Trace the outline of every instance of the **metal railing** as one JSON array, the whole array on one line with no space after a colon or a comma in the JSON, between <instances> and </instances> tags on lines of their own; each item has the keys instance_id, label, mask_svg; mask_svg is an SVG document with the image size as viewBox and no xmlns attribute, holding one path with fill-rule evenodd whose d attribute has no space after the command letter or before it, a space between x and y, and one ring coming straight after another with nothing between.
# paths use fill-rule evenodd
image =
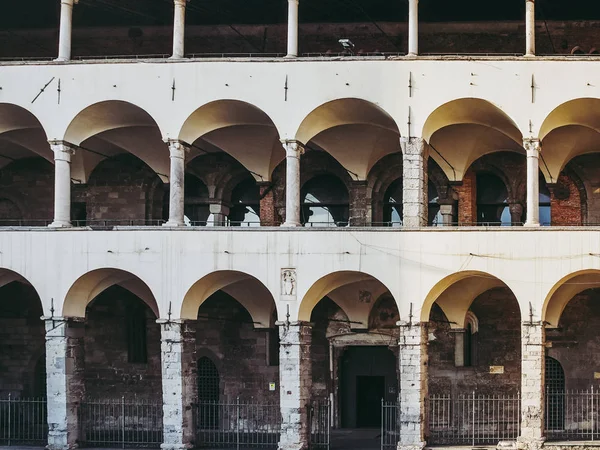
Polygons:
<instances>
[{"instance_id":1,"label":"metal railing","mask_svg":"<svg viewBox=\"0 0 600 450\"><path fill-rule=\"evenodd\" d=\"M309 449L329 449L330 445L331 425L331 403L327 400L318 400L309 405L308 413L309 435L310 440L309 445Z\"/></svg>"},{"instance_id":2,"label":"metal railing","mask_svg":"<svg viewBox=\"0 0 600 450\"><path fill-rule=\"evenodd\" d=\"M265 449L272 448L276 449L279 441L281 426L280 404L244 402L238 398L234 401L228 402L200 402L195 409L196 415L195 419L196 429L196 448L214 448L238 450L242 449L257 448Z\"/></svg>"},{"instance_id":3,"label":"metal railing","mask_svg":"<svg viewBox=\"0 0 600 450\"><path fill-rule=\"evenodd\" d=\"M47 418L47 403L45 398L14 398L9 394L7 398L0 399L0 445L14 446L15 445L28 445L43 446L47 444L47 435L48 431Z\"/></svg>"},{"instance_id":4,"label":"metal railing","mask_svg":"<svg viewBox=\"0 0 600 450\"><path fill-rule=\"evenodd\" d=\"M382 398L382 409L381 413L382 417L381 422L381 450L390 449L396 449L400 436L400 430L399 415L400 407L397 402L385 402Z\"/></svg>"},{"instance_id":5,"label":"metal railing","mask_svg":"<svg viewBox=\"0 0 600 450\"><path fill-rule=\"evenodd\" d=\"M555 392L546 392L545 413L546 436L547 440L584 441L592 441L600 439L600 392L598 388L592 387L588 390Z\"/></svg>"},{"instance_id":6,"label":"metal railing","mask_svg":"<svg viewBox=\"0 0 600 450\"><path fill-rule=\"evenodd\" d=\"M162 402L136 398L128 399L123 397L114 399L86 399L79 405L80 442L83 446L92 447L159 447L163 440L163 407Z\"/></svg>"},{"instance_id":7,"label":"metal railing","mask_svg":"<svg viewBox=\"0 0 600 450\"><path fill-rule=\"evenodd\" d=\"M430 396L428 400L429 432L428 443L436 445L496 445L501 441L515 441L520 434L520 425L521 421L520 406L521 402L520 395L489 396L472 394L470 395L459 395L454 397L449 395Z\"/></svg>"}]
</instances>

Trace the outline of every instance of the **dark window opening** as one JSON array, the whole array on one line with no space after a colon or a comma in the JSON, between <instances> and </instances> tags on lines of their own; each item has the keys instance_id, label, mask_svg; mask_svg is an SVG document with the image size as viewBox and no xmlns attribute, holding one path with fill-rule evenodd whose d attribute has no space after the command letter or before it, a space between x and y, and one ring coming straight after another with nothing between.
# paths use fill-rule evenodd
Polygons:
<instances>
[{"instance_id":1,"label":"dark window opening","mask_svg":"<svg viewBox=\"0 0 600 450\"><path fill-rule=\"evenodd\" d=\"M253 178L251 178L238 184L232 192L231 201L231 207L229 217L231 226L260 226L260 189Z\"/></svg>"},{"instance_id":2,"label":"dark window opening","mask_svg":"<svg viewBox=\"0 0 600 450\"><path fill-rule=\"evenodd\" d=\"M82 227L87 225L87 204L84 202L73 202L71 205L71 216L74 226L78 226Z\"/></svg>"},{"instance_id":3,"label":"dark window opening","mask_svg":"<svg viewBox=\"0 0 600 450\"><path fill-rule=\"evenodd\" d=\"M564 409L565 379L564 371L559 361L550 357L545 357L545 376L546 398L545 423L547 430L564 430Z\"/></svg>"},{"instance_id":4,"label":"dark window opening","mask_svg":"<svg viewBox=\"0 0 600 450\"><path fill-rule=\"evenodd\" d=\"M128 362L143 364L147 363L147 329L145 308L140 305L130 305L127 310L126 320L127 336Z\"/></svg>"},{"instance_id":5,"label":"dark window opening","mask_svg":"<svg viewBox=\"0 0 600 450\"><path fill-rule=\"evenodd\" d=\"M551 197L549 189L547 187L544 177L540 175L539 188L539 221L542 226L551 226Z\"/></svg>"},{"instance_id":6,"label":"dark window opening","mask_svg":"<svg viewBox=\"0 0 600 450\"><path fill-rule=\"evenodd\" d=\"M492 174L487 173L477 174L477 221L478 225L495 226L510 226L512 223L511 216L508 204L508 192L505 184L500 178Z\"/></svg>"},{"instance_id":7,"label":"dark window opening","mask_svg":"<svg viewBox=\"0 0 600 450\"><path fill-rule=\"evenodd\" d=\"M184 212L186 225L191 226L206 226L211 222L210 217L209 192L207 186L198 178L186 172L185 183L185 188ZM166 193L167 199L166 216L168 219L168 204L169 192Z\"/></svg>"},{"instance_id":8,"label":"dark window opening","mask_svg":"<svg viewBox=\"0 0 600 450\"><path fill-rule=\"evenodd\" d=\"M198 397L200 405L199 410L198 426L202 429L216 429L219 425L219 408L217 404L220 396L219 375L217 368L211 360L207 357L203 357L198 360L197 368L198 390Z\"/></svg>"},{"instance_id":9,"label":"dark window opening","mask_svg":"<svg viewBox=\"0 0 600 450\"><path fill-rule=\"evenodd\" d=\"M341 180L334 176L330 175L321 175L315 177L307 182L303 187L301 196L302 200L302 214L301 221L305 226L340 227L345 227L349 225L349 196L347 188Z\"/></svg>"},{"instance_id":10,"label":"dark window opening","mask_svg":"<svg viewBox=\"0 0 600 450\"><path fill-rule=\"evenodd\" d=\"M384 196L384 203L383 220L385 226L398 227L402 226L403 220L403 180L400 178L392 183L387 190Z\"/></svg>"},{"instance_id":11,"label":"dark window opening","mask_svg":"<svg viewBox=\"0 0 600 450\"><path fill-rule=\"evenodd\" d=\"M279 366L279 353L280 343L279 328L268 329L267 336L267 344L268 360L267 362L269 366Z\"/></svg>"}]
</instances>

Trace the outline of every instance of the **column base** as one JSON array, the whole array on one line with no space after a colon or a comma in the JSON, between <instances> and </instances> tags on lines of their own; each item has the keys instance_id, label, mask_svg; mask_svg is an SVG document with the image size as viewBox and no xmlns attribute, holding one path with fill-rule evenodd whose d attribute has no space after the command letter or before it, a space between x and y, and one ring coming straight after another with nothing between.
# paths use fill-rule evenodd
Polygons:
<instances>
[{"instance_id":1,"label":"column base","mask_svg":"<svg viewBox=\"0 0 600 450\"><path fill-rule=\"evenodd\" d=\"M55 221L48 225L48 228L71 228L74 226L70 223L72 222L64 221Z\"/></svg>"},{"instance_id":2,"label":"column base","mask_svg":"<svg viewBox=\"0 0 600 450\"><path fill-rule=\"evenodd\" d=\"M524 227L531 227L536 228L534 227L539 227L542 225L538 222L539 223L529 222L525 222Z\"/></svg>"},{"instance_id":3,"label":"column base","mask_svg":"<svg viewBox=\"0 0 600 450\"><path fill-rule=\"evenodd\" d=\"M160 449L163 450L187 450L193 448L193 444L170 444L164 443L160 445Z\"/></svg>"},{"instance_id":4,"label":"column base","mask_svg":"<svg viewBox=\"0 0 600 450\"><path fill-rule=\"evenodd\" d=\"M68 438L66 432L58 432L58 433L50 431L48 435L48 443L45 448L48 450L73 450L78 448L78 443L68 443Z\"/></svg>"},{"instance_id":5,"label":"column base","mask_svg":"<svg viewBox=\"0 0 600 450\"><path fill-rule=\"evenodd\" d=\"M426 442L419 442L421 443L411 444L398 443L397 448L397 450L422 450L426 447Z\"/></svg>"},{"instance_id":6,"label":"column base","mask_svg":"<svg viewBox=\"0 0 600 450\"><path fill-rule=\"evenodd\" d=\"M173 227L171 228L185 227L186 225L185 223L181 222L182 223L172 221L168 221L161 226L166 227Z\"/></svg>"},{"instance_id":7,"label":"column base","mask_svg":"<svg viewBox=\"0 0 600 450\"><path fill-rule=\"evenodd\" d=\"M59 57L53 60L55 62L69 62L70 60L70 58Z\"/></svg>"},{"instance_id":8,"label":"column base","mask_svg":"<svg viewBox=\"0 0 600 450\"><path fill-rule=\"evenodd\" d=\"M282 227L300 227L304 226L300 223L298 222L287 222L287 221L280 226Z\"/></svg>"},{"instance_id":9,"label":"column base","mask_svg":"<svg viewBox=\"0 0 600 450\"><path fill-rule=\"evenodd\" d=\"M298 55L291 54L287 54L287 55L283 57L286 59L293 59L298 58Z\"/></svg>"},{"instance_id":10,"label":"column base","mask_svg":"<svg viewBox=\"0 0 600 450\"><path fill-rule=\"evenodd\" d=\"M181 60L186 59L185 56L181 55L183 56L175 55L173 55L168 58L170 60Z\"/></svg>"},{"instance_id":11,"label":"column base","mask_svg":"<svg viewBox=\"0 0 600 450\"><path fill-rule=\"evenodd\" d=\"M544 446L545 439L526 439L519 437L516 444L517 449L522 450L539 450Z\"/></svg>"},{"instance_id":12,"label":"column base","mask_svg":"<svg viewBox=\"0 0 600 450\"><path fill-rule=\"evenodd\" d=\"M278 446L278 450L306 450L309 448L308 443L293 443L287 444L279 443Z\"/></svg>"}]
</instances>

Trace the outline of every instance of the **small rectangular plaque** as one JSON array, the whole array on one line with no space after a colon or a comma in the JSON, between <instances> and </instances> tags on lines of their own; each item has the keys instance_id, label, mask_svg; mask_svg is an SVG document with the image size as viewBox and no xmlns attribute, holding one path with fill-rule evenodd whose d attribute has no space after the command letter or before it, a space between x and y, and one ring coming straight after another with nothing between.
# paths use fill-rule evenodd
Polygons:
<instances>
[{"instance_id":1,"label":"small rectangular plaque","mask_svg":"<svg viewBox=\"0 0 600 450\"><path fill-rule=\"evenodd\" d=\"M600 379L600 372L594 372L594 379Z\"/></svg>"},{"instance_id":2,"label":"small rectangular plaque","mask_svg":"<svg viewBox=\"0 0 600 450\"><path fill-rule=\"evenodd\" d=\"M504 374L504 366L490 366L489 374Z\"/></svg>"},{"instance_id":3,"label":"small rectangular plaque","mask_svg":"<svg viewBox=\"0 0 600 450\"><path fill-rule=\"evenodd\" d=\"M276 383L272 382L270 383L269 384L269 391L275 391L276 389Z\"/></svg>"}]
</instances>

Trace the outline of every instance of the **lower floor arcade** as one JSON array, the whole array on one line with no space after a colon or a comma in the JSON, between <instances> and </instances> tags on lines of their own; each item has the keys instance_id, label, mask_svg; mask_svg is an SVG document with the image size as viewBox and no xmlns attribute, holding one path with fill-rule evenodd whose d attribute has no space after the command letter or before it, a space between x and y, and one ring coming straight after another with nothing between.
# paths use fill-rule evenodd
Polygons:
<instances>
[{"instance_id":1,"label":"lower floor arcade","mask_svg":"<svg viewBox=\"0 0 600 450\"><path fill-rule=\"evenodd\" d=\"M472 445L495 446L502 441L520 442L528 448L537 448L545 441L589 441L600 432L598 333L600 325L600 274L575 275L554 292L546 306L543 323L524 316L515 295L505 283L493 277L475 273L463 274L437 295L431 296L406 320L401 320L396 300L380 281L363 273L337 273L331 289L319 289L313 301L301 307L300 322L278 316L274 299L257 279L235 272L218 274L211 288L201 279L189 307L194 310L195 319L162 319L148 286L132 274L118 271L86 274L95 279L93 291L85 292L83 279L73 286L79 297L88 297L86 304L65 304L70 317L43 317L40 299L32 286L17 274L4 272L0 294L0 445L47 444L51 450L85 446L91 447L234 448L341 448L349 430L365 430L367 436L360 448L413 448L438 445Z\"/></svg>"}]
</instances>

